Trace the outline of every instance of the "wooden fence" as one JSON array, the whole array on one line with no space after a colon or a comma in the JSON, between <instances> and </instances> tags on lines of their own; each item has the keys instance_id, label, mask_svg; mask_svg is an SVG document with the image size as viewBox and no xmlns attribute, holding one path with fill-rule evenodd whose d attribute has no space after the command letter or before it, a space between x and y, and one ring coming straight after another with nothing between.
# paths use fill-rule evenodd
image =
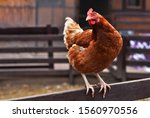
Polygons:
<instances>
[{"instance_id":1,"label":"wooden fence","mask_svg":"<svg viewBox=\"0 0 150 118\"><path fill-rule=\"evenodd\" d=\"M69 73L68 69L66 70L54 70L53 67L54 63L66 63L68 62L66 58L54 58L53 53L56 52L66 52L66 48L64 47L54 47L52 43L55 42L62 42L63 36L64 35L57 35L58 33L58 29L53 27L48 26L46 27L42 27L36 28L32 27L26 28L10 28L0 29L0 42L2 46L1 48L0 46L0 56L1 54L0 63L0 75L48 75L69 75ZM14 46L8 45L10 46L4 46L12 42L16 43L17 41L25 43L28 43L25 45L27 45L31 42L46 42L47 46L40 46L40 47L33 45L27 46L21 47L23 46ZM3 55L7 54L11 54L11 55L16 54L20 54L24 55L27 54L31 54L32 53L36 54L41 53L47 55L43 57L42 56L38 57L34 57L34 56L31 58L23 56L23 58L19 58L13 57L15 58L6 57L8 56L3 57Z\"/></svg>"},{"instance_id":2,"label":"wooden fence","mask_svg":"<svg viewBox=\"0 0 150 118\"><path fill-rule=\"evenodd\" d=\"M150 85L150 78L145 79L131 81L123 82L111 84L112 89L110 90L112 91L107 92L105 99L102 98L102 94L98 92L99 90L99 88L97 87L95 87L95 97L93 98L91 97L91 93L90 93L87 95L85 94L86 90L84 89L68 91L55 93L44 94L32 96L25 97L21 98L12 99L10 100L21 101L126 101L137 100L145 98L149 98L150 97L150 93L149 89Z\"/></svg>"},{"instance_id":3,"label":"wooden fence","mask_svg":"<svg viewBox=\"0 0 150 118\"><path fill-rule=\"evenodd\" d=\"M56 73L63 74L69 74L69 72L64 70L61 71L57 70L50 69L46 71L47 70L42 70L42 68L51 68L49 65L56 63L66 63L68 62L66 58L56 58L48 56L44 57L46 58L38 57L40 58L16 58L10 59L8 58L0 59L0 64L8 64L0 66L0 73L1 75L6 74L23 74L32 75L36 74L41 75L48 73L46 74L58 74ZM40 52L48 54L48 53L59 52L66 52L66 48L64 47L56 47L50 46L48 47L16 47L0 48L0 53L12 53L10 54L17 53L32 53L32 52L36 53L40 53ZM47 41L45 42L54 41L58 41L58 42L62 40L62 35L19 35L21 36L15 35L10 36L4 35L2 36L0 36L0 41L6 41L4 42L15 41L26 41L24 42L33 41ZM32 69L39 69L37 68L41 69L35 71ZM22 65L16 65L14 64L24 64ZM32 65L27 65L29 64L34 64Z\"/></svg>"},{"instance_id":4,"label":"wooden fence","mask_svg":"<svg viewBox=\"0 0 150 118\"><path fill-rule=\"evenodd\" d=\"M148 58L144 60L138 60L130 59L129 56L137 53L145 55L150 55L150 48L146 48L143 44L143 48L139 48L133 47L130 46L130 41L138 41L142 43L143 42L147 43L148 46L150 41L150 36L148 36L141 34L143 35L131 35L123 36L123 42L124 42L122 50L119 56L118 57L116 62L115 62L117 69L114 69L112 66L110 67L109 68L113 75L117 77L115 78L119 78L123 81L130 79L136 79L145 78L150 76L150 73L148 72L143 71L145 70L141 70L141 72L136 72L136 71L136 67L141 67L141 68L145 66L146 67L150 67L150 59ZM131 71L127 69L127 67L131 67L131 68L135 69L134 71Z\"/></svg>"},{"instance_id":5,"label":"wooden fence","mask_svg":"<svg viewBox=\"0 0 150 118\"><path fill-rule=\"evenodd\" d=\"M46 27L34 28L33 27L27 28L12 28L0 29L0 43L1 43L5 42L6 44L10 42L15 42L17 41L26 43L27 42L46 42L47 46L37 47L39 46L26 46L24 47L20 46L10 47L12 46L6 47L4 46L0 47L0 55L2 55L0 59L0 75L43 75L41 76L46 75L69 76L71 83L74 83L74 75L76 75L80 73L76 73L69 65L67 69L55 69L53 65L57 63L62 64L68 64L68 60L67 60L66 56L65 56L67 51L64 45L58 46L54 46L53 43L63 43L63 36L62 34L58 34L58 29L56 28L52 28L49 26ZM135 66L150 66L150 60L143 60L139 61L133 60L129 60L128 57L130 54L137 53L149 54L150 53L150 49L143 49L131 48L129 44L129 41L133 40L138 41L143 41L150 42L150 36L138 35L135 35L131 36L123 36L123 39L124 43L122 51L115 62L108 68L110 72L104 74L110 74L114 76L114 77L123 81L130 79L134 79L143 78L149 77L150 75L149 73L145 73L144 71L140 73L131 72L127 70L127 67L130 66L134 67ZM27 57L21 58L15 58L3 57L3 54L24 54L26 53L28 54L33 53L37 54L39 53L43 53L47 55L48 56L42 57L44 56L28 58ZM65 55L62 56L58 58L54 57L54 53L64 53Z\"/></svg>"}]
</instances>

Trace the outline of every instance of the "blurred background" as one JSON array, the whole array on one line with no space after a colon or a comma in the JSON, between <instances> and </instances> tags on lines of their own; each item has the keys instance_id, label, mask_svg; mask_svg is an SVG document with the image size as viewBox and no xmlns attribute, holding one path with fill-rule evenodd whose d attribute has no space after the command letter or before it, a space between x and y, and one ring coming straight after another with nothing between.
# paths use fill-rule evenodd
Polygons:
<instances>
[{"instance_id":1,"label":"blurred background","mask_svg":"<svg viewBox=\"0 0 150 118\"><path fill-rule=\"evenodd\" d=\"M64 20L66 16L68 16L80 22L78 23L83 27L87 27L87 23L85 21L86 13L88 9L92 7L94 10L100 13L105 17L119 30L129 30L127 29L134 30L143 30L141 29L147 30L149 29L149 25L147 22L149 21L150 1L148 0L110 0L112 1L107 0L101 1L103 0L87 0L86 2L82 0L0 0L0 26L3 27L15 27L36 26L44 26L48 24L50 24L57 27L62 31L64 24Z\"/></svg>"},{"instance_id":2,"label":"blurred background","mask_svg":"<svg viewBox=\"0 0 150 118\"><path fill-rule=\"evenodd\" d=\"M141 49L141 51L135 50L128 50L131 54L126 53L124 58L131 61L138 61L131 63L126 63L131 65L125 66L126 60L122 61L123 65L119 66L120 72L118 71L117 77L110 75L110 70L106 69L106 80L109 83L127 80L128 79L119 79L122 77L121 70L125 71L124 74L130 71L134 73L141 73L140 75L132 76L135 80L140 77L148 77L150 71L149 64L150 56L149 54L150 44L149 40L143 37L150 37L150 0L0 0L0 60L0 99L9 99L11 98L50 92L66 90L79 88L83 88L84 86L83 82L80 76L74 76L79 79L74 80L75 85L70 85L68 78L73 78L69 76L71 72L67 61L61 65L60 62L54 63L51 67L52 70L67 70L67 76L58 76L62 72L58 72L56 75L59 77L51 76L44 74L39 74L36 76L32 76L32 71L39 73L33 70L33 66L38 65L43 73L43 68L47 70L46 65L41 65L42 61L39 66L39 62L32 64L27 64L27 59L47 59L50 55L56 62L56 58L61 58L66 59L66 52L56 52L50 53L45 51L41 52L27 50L27 48L41 48L46 48L57 47L64 47L63 40L59 42L50 42L49 40L43 41L39 40L39 41L34 40L29 42L24 40L19 42L19 38L25 35L41 35L36 38L42 37L45 38L49 34L53 34L62 35L63 27L64 27L65 17L69 16L79 23L82 28L85 29L90 28L85 20L87 11L90 7L91 8L103 15L124 37L136 36L126 43L131 49ZM20 73L20 69L24 70L28 68L31 72L30 77L28 74L29 70L26 74L21 74L18 76L12 74L15 73ZM17 41L10 40L13 34L17 39L18 37ZM13 48L24 48L23 53ZM24 59L23 61L18 62L15 59ZM140 36L140 41L135 39ZM107 75L112 78L107 80ZM96 81L91 79L91 83ZM54 72L48 71L49 74ZM12 58L15 61L10 61ZM144 72L146 75L142 76ZM53 29L49 30L49 27ZM28 65L30 67L24 67ZM32 66L32 69L29 68Z\"/></svg>"}]
</instances>

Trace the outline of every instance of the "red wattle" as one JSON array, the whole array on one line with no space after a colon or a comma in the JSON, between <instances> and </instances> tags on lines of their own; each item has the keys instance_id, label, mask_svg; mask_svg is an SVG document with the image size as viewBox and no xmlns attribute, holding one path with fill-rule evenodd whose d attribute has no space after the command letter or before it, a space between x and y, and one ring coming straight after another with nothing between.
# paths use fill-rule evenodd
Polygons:
<instances>
[{"instance_id":1,"label":"red wattle","mask_svg":"<svg viewBox=\"0 0 150 118\"><path fill-rule=\"evenodd\" d=\"M96 22L94 20L90 20L88 21L90 25L94 25Z\"/></svg>"}]
</instances>

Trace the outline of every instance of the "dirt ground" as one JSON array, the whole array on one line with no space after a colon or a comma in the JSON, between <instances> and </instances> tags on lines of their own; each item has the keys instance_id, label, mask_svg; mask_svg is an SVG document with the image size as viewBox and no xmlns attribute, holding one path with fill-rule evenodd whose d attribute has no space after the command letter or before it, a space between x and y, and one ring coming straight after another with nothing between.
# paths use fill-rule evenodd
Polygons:
<instances>
[{"instance_id":1,"label":"dirt ground","mask_svg":"<svg viewBox=\"0 0 150 118\"><path fill-rule=\"evenodd\" d=\"M0 87L0 100L5 100L15 98L27 96L46 93L51 93L60 91L71 90L80 88L82 86L77 85L73 86L74 85L70 85L66 83L63 83L59 85L54 85L38 86L33 86L25 84L21 86L17 87L12 87L8 85L4 87Z\"/></svg>"},{"instance_id":2,"label":"dirt ground","mask_svg":"<svg viewBox=\"0 0 150 118\"><path fill-rule=\"evenodd\" d=\"M47 93L51 93L55 92L68 90L72 90L80 88L84 88L84 85L70 85L68 81L68 79L64 78L60 79L60 80L57 78L50 79L52 78L38 78L34 79L30 78L22 78L18 79L7 79L9 80L4 79L0 80L0 100L6 100L14 98L22 97L27 96L40 94Z\"/></svg>"}]
</instances>

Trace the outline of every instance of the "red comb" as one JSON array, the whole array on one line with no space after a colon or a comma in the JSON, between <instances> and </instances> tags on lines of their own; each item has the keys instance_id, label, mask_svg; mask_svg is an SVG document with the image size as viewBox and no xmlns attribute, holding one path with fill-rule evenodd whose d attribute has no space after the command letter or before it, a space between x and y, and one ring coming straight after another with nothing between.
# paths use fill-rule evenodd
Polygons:
<instances>
[{"instance_id":1,"label":"red comb","mask_svg":"<svg viewBox=\"0 0 150 118\"><path fill-rule=\"evenodd\" d=\"M94 9L90 8L87 13L88 14L90 14L94 11L92 10Z\"/></svg>"}]
</instances>

